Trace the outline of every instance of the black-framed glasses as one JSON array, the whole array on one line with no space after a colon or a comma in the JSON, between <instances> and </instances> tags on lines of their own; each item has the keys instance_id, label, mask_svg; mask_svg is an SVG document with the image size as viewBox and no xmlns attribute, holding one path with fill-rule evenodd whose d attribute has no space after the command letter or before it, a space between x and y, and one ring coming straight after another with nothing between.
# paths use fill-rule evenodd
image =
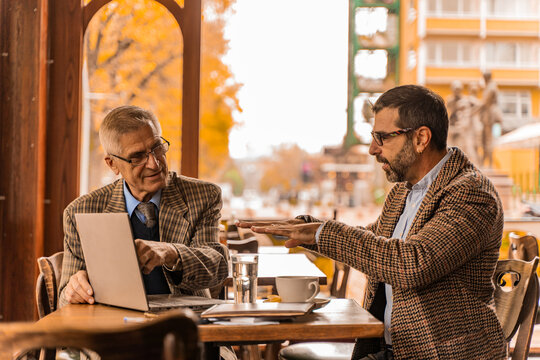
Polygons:
<instances>
[{"instance_id":1,"label":"black-framed glasses","mask_svg":"<svg viewBox=\"0 0 540 360\"><path fill-rule=\"evenodd\" d=\"M388 132L378 132L372 131L371 134L377 145L382 146L383 146L383 140L387 139L387 138L399 136L399 135L404 134L413 130L415 129L413 128L403 128L405 129L400 129L396 131L387 133Z\"/></svg>"},{"instance_id":2,"label":"black-framed glasses","mask_svg":"<svg viewBox=\"0 0 540 360\"><path fill-rule=\"evenodd\" d=\"M134 167L140 166L145 164L148 160L150 154L153 154L154 158L158 159L164 156L169 149L170 142L160 136L162 142L154 146L149 152L143 153L139 153L132 156L128 159L121 157L117 155L109 154L114 157L129 163Z\"/></svg>"}]
</instances>

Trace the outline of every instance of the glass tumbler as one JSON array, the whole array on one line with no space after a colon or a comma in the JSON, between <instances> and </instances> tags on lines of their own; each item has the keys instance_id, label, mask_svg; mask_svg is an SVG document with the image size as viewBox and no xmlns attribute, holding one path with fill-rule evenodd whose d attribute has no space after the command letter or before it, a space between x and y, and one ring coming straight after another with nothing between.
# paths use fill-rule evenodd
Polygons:
<instances>
[{"instance_id":1,"label":"glass tumbler","mask_svg":"<svg viewBox=\"0 0 540 360\"><path fill-rule=\"evenodd\" d=\"M235 303L255 303L257 298L257 283L258 261L258 254L248 254L242 253L240 254L231 254L232 273L234 297Z\"/></svg>"}]
</instances>

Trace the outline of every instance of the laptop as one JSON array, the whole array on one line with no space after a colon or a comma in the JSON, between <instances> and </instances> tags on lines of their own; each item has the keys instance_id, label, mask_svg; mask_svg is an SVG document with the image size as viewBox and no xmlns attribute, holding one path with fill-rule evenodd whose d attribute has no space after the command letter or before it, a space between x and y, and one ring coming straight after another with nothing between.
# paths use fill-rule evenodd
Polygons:
<instances>
[{"instance_id":1,"label":"laptop","mask_svg":"<svg viewBox=\"0 0 540 360\"><path fill-rule=\"evenodd\" d=\"M95 301L99 303L137 310L154 312L181 307L188 307L195 311L201 311L215 304L225 303L224 300L195 296L165 294L147 296L140 269L128 214L124 213L81 213L75 215L89 280L93 288Z\"/></svg>"}]
</instances>

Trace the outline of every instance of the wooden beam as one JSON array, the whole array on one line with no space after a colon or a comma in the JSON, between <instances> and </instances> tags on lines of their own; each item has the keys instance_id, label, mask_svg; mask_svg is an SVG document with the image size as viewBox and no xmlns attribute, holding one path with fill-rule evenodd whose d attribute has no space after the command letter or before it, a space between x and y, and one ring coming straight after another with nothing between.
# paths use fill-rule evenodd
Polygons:
<instances>
[{"instance_id":1,"label":"wooden beam","mask_svg":"<svg viewBox=\"0 0 540 360\"><path fill-rule=\"evenodd\" d=\"M2 96L0 104L0 133L2 172L0 179L0 209L1 220L0 255L0 312L4 321L23 320L33 320L36 312L35 299L35 283L37 276L36 258L43 255L44 182L45 174L45 125L46 93L47 14L48 0L22 0L18 1L0 0L0 58L0 92Z\"/></svg>"},{"instance_id":2,"label":"wooden beam","mask_svg":"<svg viewBox=\"0 0 540 360\"><path fill-rule=\"evenodd\" d=\"M81 114L81 88L83 25L83 7L82 0L50 1L50 57L51 61L49 81L49 103L47 129L47 168L46 181L45 254L50 255L63 249L63 232L62 217L64 208L79 195L80 120Z\"/></svg>"},{"instance_id":3,"label":"wooden beam","mask_svg":"<svg viewBox=\"0 0 540 360\"><path fill-rule=\"evenodd\" d=\"M201 40L201 0L186 0L184 7L184 24L183 28L184 46L183 76L182 107L182 150L181 171L185 176L198 177L199 143L199 110L200 80L200 62Z\"/></svg>"}]
</instances>

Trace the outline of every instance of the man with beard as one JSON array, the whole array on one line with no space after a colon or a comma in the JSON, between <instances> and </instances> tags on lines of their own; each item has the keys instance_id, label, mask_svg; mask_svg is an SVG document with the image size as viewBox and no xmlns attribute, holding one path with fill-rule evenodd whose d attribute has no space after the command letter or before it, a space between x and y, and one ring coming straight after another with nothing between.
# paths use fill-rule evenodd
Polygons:
<instances>
[{"instance_id":1,"label":"man with beard","mask_svg":"<svg viewBox=\"0 0 540 360\"><path fill-rule=\"evenodd\" d=\"M385 324L384 343L357 339L352 359L506 359L506 345L494 306L492 278L498 257L503 225L503 214L500 200L491 182L471 163L459 148L447 148L448 116L444 101L440 96L421 86L405 85L390 90L381 95L373 107L375 118L370 152L382 166L389 181L396 182L387 197L381 213L375 223L362 227L354 227L335 221L320 221L307 214L281 223L243 222L238 224L257 232L288 236L287 247L302 246L349 265L368 275L368 282L364 307Z\"/></svg>"},{"instance_id":2,"label":"man with beard","mask_svg":"<svg viewBox=\"0 0 540 360\"><path fill-rule=\"evenodd\" d=\"M218 241L218 228L222 201L219 187L210 183L178 175L168 171L166 156L170 143L162 137L160 124L153 114L135 106L123 106L113 110L105 117L99 131L100 139L105 152L105 161L114 173L123 177L111 184L80 197L67 206L64 212L64 256L59 294L59 307L69 303L94 303L92 287L89 283L75 218L75 213L125 212L129 214L145 288L148 294L159 294L168 293L210 296L208 288L221 284L228 274L226 250Z\"/></svg>"}]
</instances>

